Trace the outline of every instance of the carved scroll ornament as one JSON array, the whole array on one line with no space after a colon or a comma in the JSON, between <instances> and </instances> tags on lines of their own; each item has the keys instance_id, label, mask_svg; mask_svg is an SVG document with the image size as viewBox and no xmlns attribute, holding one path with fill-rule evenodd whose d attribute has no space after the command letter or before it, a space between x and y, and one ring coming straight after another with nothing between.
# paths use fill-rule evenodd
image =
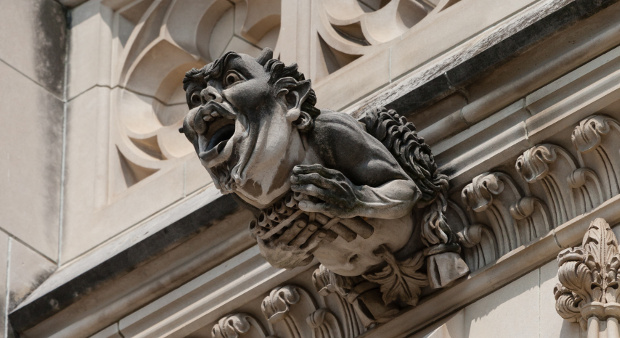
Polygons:
<instances>
[{"instance_id":1,"label":"carved scroll ornament","mask_svg":"<svg viewBox=\"0 0 620 338\"><path fill-rule=\"evenodd\" d=\"M246 203L260 210L259 216L249 225L263 255L275 267L288 268L305 265L316 259L333 273L341 276L360 278L382 294L384 310L373 312L385 314L394 306L415 305L423 286L444 287L469 271L461 256L457 237L446 222L447 178L438 172L429 147L417 133L414 126L393 111L384 109L368 111L357 121L349 115L315 108L316 98L309 81L297 70L297 65L285 66L266 48L258 58L230 52L201 69L193 69L186 74L184 85L189 110L181 130L193 145L203 165L212 177L215 185L224 193L234 193Z\"/></svg>"}]
</instances>

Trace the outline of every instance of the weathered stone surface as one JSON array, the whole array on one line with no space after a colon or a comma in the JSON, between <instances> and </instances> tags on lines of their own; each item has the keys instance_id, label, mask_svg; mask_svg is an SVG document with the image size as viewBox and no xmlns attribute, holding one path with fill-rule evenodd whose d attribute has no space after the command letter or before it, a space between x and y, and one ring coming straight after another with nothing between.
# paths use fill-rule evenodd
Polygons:
<instances>
[{"instance_id":1,"label":"weathered stone surface","mask_svg":"<svg viewBox=\"0 0 620 338\"><path fill-rule=\"evenodd\" d=\"M57 97L62 97L65 68L66 23L65 12L61 5L51 0L33 0L15 1L5 0L0 4L3 9L0 15L0 20L3 24L0 34L0 59L39 84Z\"/></svg>"},{"instance_id":2,"label":"weathered stone surface","mask_svg":"<svg viewBox=\"0 0 620 338\"><path fill-rule=\"evenodd\" d=\"M61 101L32 81L0 61L0 85L3 89L3 97L7 98L0 108L0 125L11 126L0 133L0 144L4 145L1 155L3 163L10 164L3 170L3 174L0 178L0 203L2 209L3 220L0 227L18 238L53 260L57 259L58 245L61 169L62 165L63 105Z\"/></svg>"},{"instance_id":3,"label":"weathered stone surface","mask_svg":"<svg viewBox=\"0 0 620 338\"><path fill-rule=\"evenodd\" d=\"M207 205L193 211L168 225L164 219L155 219L149 226L161 229L153 232L147 227L130 237L119 243L113 243L105 248L104 253L89 256L87 260L81 261L71 265L63 270L61 275L53 275L34 296L29 298L26 304L22 305L11 314L11 322L18 333L28 329L89 295L107 282L115 280L165 252L177 246L211 225L237 210L238 206L228 195L216 199ZM147 233L149 237L141 238L142 232Z\"/></svg>"},{"instance_id":4,"label":"weathered stone surface","mask_svg":"<svg viewBox=\"0 0 620 338\"><path fill-rule=\"evenodd\" d=\"M7 298L8 292L7 279L9 259L9 241L11 240L7 234L1 231L0 232L0 332L7 332L7 326L11 327L7 319L7 314L8 304L9 300Z\"/></svg>"},{"instance_id":5,"label":"weathered stone surface","mask_svg":"<svg viewBox=\"0 0 620 338\"><path fill-rule=\"evenodd\" d=\"M395 74L409 70L412 55L406 51L421 47L412 41L420 38L413 34L407 38L413 42L399 44L395 47L404 51L394 50L392 56L392 81L396 83L385 90L358 103L354 109L358 111L369 106L386 106L404 113L417 112L460 89L482 78L490 71L509 61L559 30L569 27L571 24L593 15L617 1L609 0L600 2L582 1L571 2L562 7L560 3L548 2L538 4L529 9L529 18L526 19L518 15L500 25L498 29L488 30L475 40L459 46L444 56L438 57L430 65L425 65L419 70L394 81ZM503 104L497 104L497 110L518 98L518 90L508 93L498 90L493 93L493 100L502 100ZM487 111L478 104L488 104L489 97L483 102L477 102L472 107L472 113L467 108L467 114L481 114ZM435 91L424 89L425 85L436 89ZM511 93L517 94L513 99L507 99ZM471 100L477 98L477 94L471 93ZM466 120L473 122L471 117L467 116ZM463 12L454 14L463 16ZM497 84L493 84L493 88L497 88ZM539 48L544 55L544 49ZM423 93L433 93L428 96ZM398 63L404 64L399 68Z\"/></svg>"},{"instance_id":6,"label":"weathered stone surface","mask_svg":"<svg viewBox=\"0 0 620 338\"><path fill-rule=\"evenodd\" d=\"M46 279L57 268L56 264L33 250L17 240L11 239L11 246L9 266L9 282L10 296L8 310L11 311Z\"/></svg>"},{"instance_id":7,"label":"weathered stone surface","mask_svg":"<svg viewBox=\"0 0 620 338\"><path fill-rule=\"evenodd\" d=\"M71 11L71 27L69 56L70 64L68 75L67 99L69 100L95 86L111 86L112 58L112 11L98 1L90 1L76 8Z\"/></svg>"}]
</instances>

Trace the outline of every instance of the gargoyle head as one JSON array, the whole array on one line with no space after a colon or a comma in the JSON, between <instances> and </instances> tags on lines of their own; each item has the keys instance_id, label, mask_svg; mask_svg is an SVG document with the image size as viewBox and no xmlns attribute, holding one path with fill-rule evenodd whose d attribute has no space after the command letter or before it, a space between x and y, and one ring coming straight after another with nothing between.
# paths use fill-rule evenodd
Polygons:
<instances>
[{"instance_id":1,"label":"gargoyle head","mask_svg":"<svg viewBox=\"0 0 620 338\"><path fill-rule=\"evenodd\" d=\"M294 165L302 161L304 155L300 134L313 128L313 120L320 112L314 106L316 99L309 80L305 80L303 75L297 71L297 65L286 66L278 60L272 58L272 51L266 48L257 59L248 55L229 52L201 69L193 69L186 73L183 84L189 109L181 130L193 145L203 165L211 175L216 186L224 193L234 192L252 205L261 208L270 204L289 189L289 175Z\"/></svg>"}]
</instances>

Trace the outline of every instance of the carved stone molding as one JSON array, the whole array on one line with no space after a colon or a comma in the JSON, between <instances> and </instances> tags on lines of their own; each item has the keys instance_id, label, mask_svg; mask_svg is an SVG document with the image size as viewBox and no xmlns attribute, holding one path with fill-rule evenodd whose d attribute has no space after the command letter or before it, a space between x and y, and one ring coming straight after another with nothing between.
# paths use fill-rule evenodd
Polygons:
<instances>
[{"instance_id":1,"label":"carved stone molding","mask_svg":"<svg viewBox=\"0 0 620 338\"><path fill-rule=\"evenodd\" d=\"M605 200L620 193L620 154L618 151L618 145L620 141L620 124L613 118L603 115L593 115L581 121L575 128L571 136L571 140L578 151L578 160L582 167L586 167L595 172L600 179L601 199Z\"/></svg>"},{"instance_id":2,"label":"carved stone molding","mask_svg":"<svg viewBox=\"0 0 620 338\"><path fill-rule=\"evenodd\" d=\"M261 310L268 323L269 330L265 330L258 320L250 315L243 313L236 313L223 317L212 328L213 338L260 337L323 338L336 338L355 337L363 333L363 328L359 324L359 320L354 312L347 311L343 308L331 308L332 302L322 301L329 307L318 307L317 298L328 295L324 293L316 294L294 285L286 285L273 289L262 301Z\"/></svg>"},{"instance_id":3,"label":"carved stone molding","mask_svg":"<svg viewBox=\"0 0 620 338\"><path fill-rule=\"evenodd\" d=\"M482 257L487 263L491 260L496 259L523 244L527 243L547 233L552 227L547 207L544 202L533 196L527 196L510 176L501 172L483 173L475 178L462 191L461 196L464 202L473 213L471 217L477 224L467 227L460 233L462 245L469 248L476 248L482 252L477 255L476 262L480 262ZM479 268L480 263L472 263Z\"/></svg>"},{"instance_id":4,"label":"carved stone molding","mask_svg":"<svg viewBox=\"0 0 620 338\"><path fill-rule=\"evenodd\" d=\"M461 199L469 212L466 216L454 202L450 207L453 223L462 224L457 231L460 243L464 248L464 257L471 269L476 270L516 248L543 236L556 227L579 215L590 211L620 192L620 152L616 151L620 140L620 124L615 119L602 115L593 115L579 122L571 136L575 154L558 145L546 143L529 148L516 159L515 168L518 174L517 180L504 172L489 172L478 175L461 191Z\"/></svg>"},{"instance_id":5,"label":"carved stone molding","mask_svg":"<svg viewBox=\"0 0 620 338\"><path fill-rule=\"evenodd\" d=\"M541 144L527 150L517 160L515 165L516 169L525 181L529 183L534 194L544 196L551 212L551 216L555 225L561 224L576 216L585 212L593 207L592 203L583 201L590 199L590 195L595 193L592 188L586 186L584 190L574 190L572 186L578 188L590 182L587 178L595 179L594 183L595 187L598 181L593 173L586 172L579 170L570 153L561 147L551 144Z\"/></svg>"},{"instance_id":6,"label":"carved stone molding","mask_svg":"<svg viewBox=\"0 0 620 338\"><path fill-rule=\"evenodd\" d=\"M255 318L248 314L242 313L236 313L234 314L228 315L220 319L216 325L212 329L212 338L237 338L242 336L245 338L266 338L266 333L262 326Z\"/></svg>"},{"instance_id":7,"label":"carved stone molding","mask_svg":"<svg viewBox=\"0 0 620 338\"><path fill-rule=\"evenodd\" d=\"M559 267L558 274L559 282L554 289L556 304L556 309L559 315L572 322L578 322L588 333L588 337L599 337L599 331L606 330L609 337L617 337L619 332L618 320L620 319L620 293L618 289L618 269L620 265L620 258L617 239L607 222L601 218L596 218L590 225L585 235L581 246L566 249L560 252L557 259Z\"/></svg>"}]
</instances>

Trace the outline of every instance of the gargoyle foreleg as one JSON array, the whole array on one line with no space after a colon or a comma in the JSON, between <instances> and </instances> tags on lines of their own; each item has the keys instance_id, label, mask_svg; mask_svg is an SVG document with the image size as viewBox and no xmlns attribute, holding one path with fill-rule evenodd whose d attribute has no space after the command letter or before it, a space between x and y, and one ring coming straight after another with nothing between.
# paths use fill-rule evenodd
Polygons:
<instances>
[{"instance_id":1,"label":"gargoyle foreleg","mask_svg":"<svg viewBox=\"0 0 620 338\"><path fill-rule=\"evenodd\" d=\"M365 185L359 186L352 183L344 174L337 170L326 168L318 163L311 165L301 165L295 166L290 180L292 184L291 189L295 192L300 193L302 197L298 204L299 208L307 212L323 213L332 217L349 218L358 216L365 217L394 219L401 217L410 212L413 206L420 196L419 190L413 181L405 179L392 180L378 187L372 187Z\"/></svg>"}]
</instances>

